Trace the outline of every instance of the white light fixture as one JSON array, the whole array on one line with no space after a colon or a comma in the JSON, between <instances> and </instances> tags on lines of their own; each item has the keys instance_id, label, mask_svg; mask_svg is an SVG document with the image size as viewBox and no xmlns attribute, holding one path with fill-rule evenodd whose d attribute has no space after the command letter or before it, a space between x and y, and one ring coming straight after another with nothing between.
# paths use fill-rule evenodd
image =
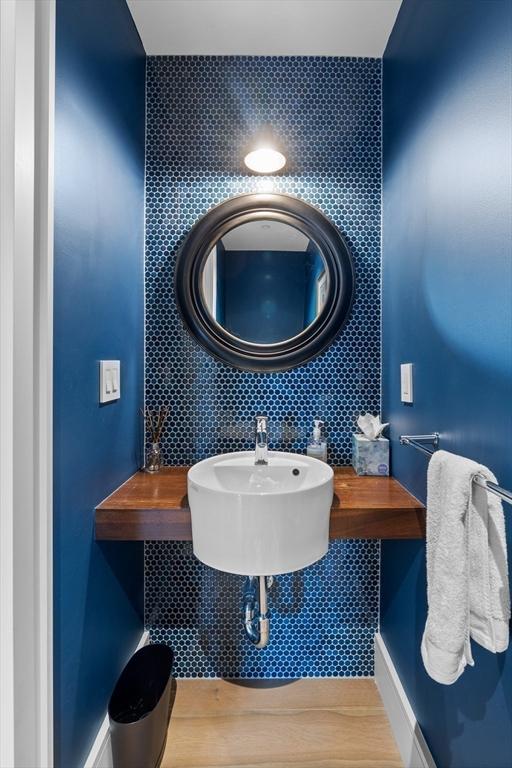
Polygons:
<instances>
[{"instance_id":1,"label":"white light fixture","mask_svg":"<svg viewBox=\"0 0 512 768\"><path fill-rule=\"evenodd\" d=\"M286 158L282 153L271 147L265 146L252 151L245 156L244 161L247 167L252 171L263 174L273 173L283 168L286 163Z\"/></svg>"}]
</instances>

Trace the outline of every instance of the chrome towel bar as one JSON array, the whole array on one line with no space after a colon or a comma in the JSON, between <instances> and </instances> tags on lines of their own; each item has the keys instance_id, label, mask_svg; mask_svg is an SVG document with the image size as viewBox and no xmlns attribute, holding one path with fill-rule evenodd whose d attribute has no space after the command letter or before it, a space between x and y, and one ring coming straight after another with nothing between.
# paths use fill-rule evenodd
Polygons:
<instances>
[{"instance_id":1,"label":"chrome towel bar","mask_svg":"<svg viewBox=\"0 0 512 768\"><path fill-rule=\"evenodd\" d=\"M409 445L427 455L430 456L439 448L439 433L433 433L426 435L401 435L399 439L401 445ZM473 479L474 483L497 496L507 503L512 505L512 492L509 491L490 481L488 481L481 475L476 475Z\"/></svg>"}]
</instances>

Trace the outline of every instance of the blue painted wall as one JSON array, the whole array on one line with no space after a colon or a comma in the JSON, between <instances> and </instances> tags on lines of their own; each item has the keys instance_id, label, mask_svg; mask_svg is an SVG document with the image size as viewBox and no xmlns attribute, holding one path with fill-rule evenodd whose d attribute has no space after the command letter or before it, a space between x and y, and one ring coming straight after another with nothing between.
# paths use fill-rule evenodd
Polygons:
<instances>
[{"instance_id":1,"label":"blue painted wall","mask_svg":"<svg viewBox=\"0 0 512 768\"><path fill-rule=\"evenodd\" d=\"M511 3L499 0L405 0L384 56L383 283L383 400L385 421L392 421L393 473L420 498L425 499L426 457L397 443L398 433L441 432L441 446L489 465L505 487L512 488L512 371L511 134L510 95ZM506 768L512 762L512 650L496 657L473 644L476 666L449 688L428 679L420 659L420 641L426 616L424 547L423 543L385 542L382 548L381 630L436 761L443 768ZM414 406L400 405L399 363L414 362ZM512 510L506 506L510 553L512 553Z\"/></svg>"},{"instance_id":2,"label":"blue painted wall","mask_svg":"<svg viewBox=\"0 0 512 768\"><path fill-rule=\"evenodd\" d=\"M130 475L138 465L139 426L137 412L143 398L143 216L145 63L144 52L124 0L57 0L56 61L54 397L54 588L55 740L56 766L72 768L82 765L99 726L115 679L142 632L143 547L114 543L102 546L94 542L93 507ZM121 359L122 395L121 401L103 406L98 405L98 359Z\"/></svg>"},{"instance_id":3,"label":"blue painted wall","mask_svg":"<svg viewBox=\"0 0 512 768\"><path fill-rule=\"evenodd\" d=\"M172 413L163 446L165 462L184 466L217 452L254 448L254 415L261 411L270 416L270 443L276 449L304 452L314 417L326 420L331 464L349 464L355 416L363 410L378 411L380 398L381 61L377 59L313 57L148 57L146 217L146 397L149 405L169 404ZM214 205L236 194L269 189L295 195L320 208L342 231L352 250L358 282L352 316L337 340L318 358L289 372L260 374L233 369L208 356L184 330L172 289L176 252L191 226ZM241 578L216 573L195 561L186 543L146 543L146 623L154 638L171 643L176 649L176 672L182 676L219 674L235 677L366 675L373 673L373 633L377 627L379 542L340 542L332 546L328 556L310 570L281 579L272 599L272 648L259 653L241 635L240 620ZM248 137L269 121L286 148L289 161L285 174L264 178L247 172L243 162ZM223 606L212 615L211 604Z\"/></svg>"},{"instance_id":4,"label":"blue painted wall","mask_svg":"<svg viewBox=\"0 0 512 768\"><path fill-rule=\"evenodd\" d=\"M293 337L304 330L308 300L314 289L310 275L311 271L308 267L311 258L307 252L251 251L225 251L218 255L218 262L224 262L220 269L223 275L224 328L237 337L256 343L274 343Z\"/></svg>"}]
</instances>

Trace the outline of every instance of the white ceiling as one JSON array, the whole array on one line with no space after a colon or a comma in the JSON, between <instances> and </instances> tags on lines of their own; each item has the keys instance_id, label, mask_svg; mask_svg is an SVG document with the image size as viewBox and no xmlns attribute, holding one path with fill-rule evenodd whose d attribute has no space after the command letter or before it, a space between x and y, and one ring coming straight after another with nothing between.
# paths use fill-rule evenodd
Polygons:
<instances>
[{"instance_id":1,"label":"white ceiling","mask_svg":"<svg viewBox=\"0 0 512 768\"><path fill-rule=\"evenodd\" d=\"M223 236L222 241L226 250L233 251L291 251L295 252L306 251L310 240L297 229L282 222L257 220L253 222L248 222L232 229Z\"/></svg>"},{"instance_id":2,"label":"white ceiling","mask_svg":"<svg viewBox=\"0 0 512 768\"><path fill-rule=\"evenodd\" d=\"M382 57L402 0L127 0L131 12L148 55L277 55Z\"/></svg>"}]
</instances>

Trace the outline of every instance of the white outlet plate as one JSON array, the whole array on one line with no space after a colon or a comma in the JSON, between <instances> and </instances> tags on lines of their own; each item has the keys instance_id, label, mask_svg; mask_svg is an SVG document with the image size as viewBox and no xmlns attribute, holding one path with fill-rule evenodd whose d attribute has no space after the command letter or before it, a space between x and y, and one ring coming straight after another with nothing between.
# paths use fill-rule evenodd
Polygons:
<instances>
[{"instance_id":1,"label":"white outlet plate","mask_svg":"<svg viewBox=\"0 0 512 768\"><path fill-rule=\"evenodd\" d=\"M413 363L406 363L400 365L401 379L401 403L413 403Z\"/></svg>"},{"instance_id":2,"label":"white outlet plate","mask_svg":"<svg viewBox=\"0 0 512 768\"><path fill-rule=\"evenodd\" d=\"M120 399L121 394L120 369L120 360L101 360L99 367L100 372L99 391L99 403L105 403Z\"/></svg>"}]
</instances>

